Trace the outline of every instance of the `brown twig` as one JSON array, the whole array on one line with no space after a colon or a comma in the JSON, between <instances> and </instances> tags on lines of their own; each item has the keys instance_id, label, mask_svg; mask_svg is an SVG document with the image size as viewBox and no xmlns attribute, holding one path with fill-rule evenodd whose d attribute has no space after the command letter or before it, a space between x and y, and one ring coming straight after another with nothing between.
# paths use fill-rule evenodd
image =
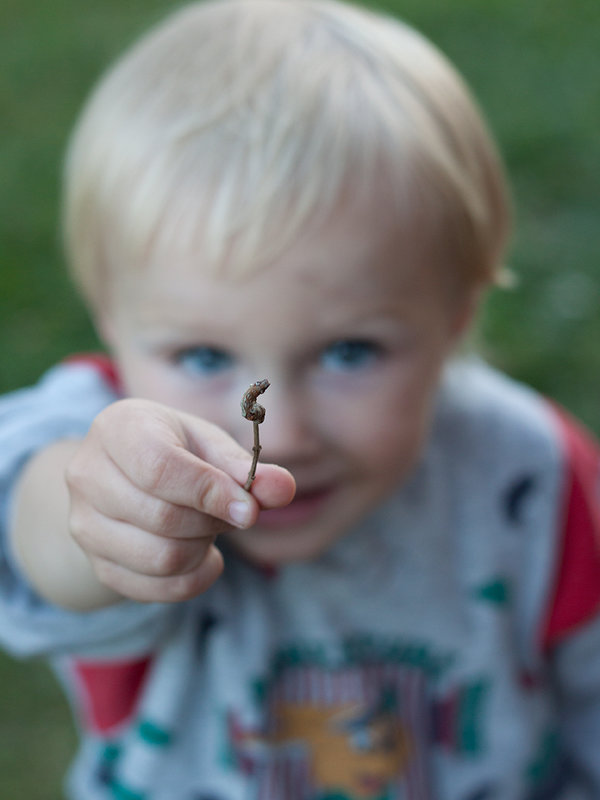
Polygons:
<instances>
[{"instance_id":1,"label":"brown twig","mask_svg":"<svg viewBox=\"0 0 600 800\"><path fill-rule=\"evenodd\" d=\"M253 453L253 459L244 488L248 492L254 479L260 452L262 448L259 439L259 422L253 422L254 440L254 444L252 449Z\"/></svg>"}]
</instances>

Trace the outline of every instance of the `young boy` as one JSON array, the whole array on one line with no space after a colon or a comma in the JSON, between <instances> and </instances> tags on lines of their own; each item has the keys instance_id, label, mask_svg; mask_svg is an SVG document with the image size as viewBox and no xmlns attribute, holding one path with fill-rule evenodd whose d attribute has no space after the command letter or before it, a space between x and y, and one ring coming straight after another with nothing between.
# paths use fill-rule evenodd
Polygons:
<instances>
[{"instance_id":1,"label":"young boy","mask_svg":"<svg viewBox=\"0 0 600 800\"><path fill-rule=\"evenodd\" d=\"M83 745L70 777L70 797L80 800L391 800L397 798L490 799L600 798L600 559L597 548L599 455L593 443L548 402L476 361L454 356L485 289L500 277L509 224L505 186L495 149L461 79L434 48L402 23L330 0L220 0L184 7L136 45L103 80L87 106L70 145L66 174L65 231L71 268L111 355L71 359L50 371L37 386L5 397L0 405L1 595L0 635L12 653L50 655L64 680L82 725ZM245 491L254 427L240 415L240 400L252 381L269 378L256 479Z\"/></svg>"}]
</instances>

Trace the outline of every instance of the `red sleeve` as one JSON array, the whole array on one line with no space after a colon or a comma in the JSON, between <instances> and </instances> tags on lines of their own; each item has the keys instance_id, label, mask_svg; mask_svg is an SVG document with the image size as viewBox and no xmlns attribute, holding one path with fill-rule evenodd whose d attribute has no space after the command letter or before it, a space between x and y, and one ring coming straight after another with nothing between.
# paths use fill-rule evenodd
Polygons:
<instances>
[{"instance_id":1,"label":"red sleeve","mask_svg":"<svg viewBox=\"0 0 600 800\"><path fill-rule=\"evenodd\" d=\"M554 596L543 634L543 643L546 648L550 648L571 632L592 618L600 609L600 448L591 436L561 409L553 408L566 458L566 469L564 487L561 527L562 540L559 546L558 570L555 577Z\"/></svg>"},{"instance_id":2,"label":"red sleeve","mask_svg":"<svg viewBox=\"0 0 600 800\"><path fill-rule=\"evenodd\" d=\"M110 357L102 353L80 353L67 358L64 363L83 364L93 366L115 392L121 393L121 381L116 366Z\"/></svg>"},{"instance_id":3,"label":"red sleeve","mask_svg":"<svg viewBox=\"0 0 600 800\"><path fill-rule=\"evenodd\" d=\"M129 661L115 662L91 662L76 660L71 663L71 680L77 706L82 716L83 725L89 730L102 734L107 734L127 722L135 712L151 662L151 658L142 658Z\"/></svg>"}]
</instances>

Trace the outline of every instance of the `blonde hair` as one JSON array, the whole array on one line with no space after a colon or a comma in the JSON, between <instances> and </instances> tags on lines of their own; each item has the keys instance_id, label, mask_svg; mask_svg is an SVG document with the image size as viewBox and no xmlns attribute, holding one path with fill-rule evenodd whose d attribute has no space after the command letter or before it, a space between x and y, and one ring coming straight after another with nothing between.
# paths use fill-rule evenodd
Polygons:
<instances>
[{"instance_id":1,"label":"blonde hair","mask_svg":"<svg viewBox=\"0 0 600 800\"><path fill-rule=\"evenodd\" d=\"M325 218L345 197L365 195L377 184L387 183L392 203L398 203L399 224L419 227L419 234L436 242L441 256L469 285L493 282L500 273L509 227L509 207L504 177L494 144L465 85L449 62L421 35L399 21L333 0L211 0L186 6L144 37L110 70L89 99L71 140L65 166L64 235L69 264L80 290L92 305L99 304L114 273L140 266L157 247L172 253L200 246L198 259L205 269L223 267L239 272L280 253L314 220Z\"/></svg>"}]
</instances>

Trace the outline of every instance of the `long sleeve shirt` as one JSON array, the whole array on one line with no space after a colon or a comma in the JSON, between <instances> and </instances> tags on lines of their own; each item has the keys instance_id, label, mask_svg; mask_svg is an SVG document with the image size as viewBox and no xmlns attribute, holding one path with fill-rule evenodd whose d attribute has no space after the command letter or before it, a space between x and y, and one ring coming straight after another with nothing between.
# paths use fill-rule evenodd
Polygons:
<instances>
[{"instance_id":1,"label":"long sleeve shirt","mask_svg":"<svg viewBox=\"0 0 600 800\"><path fill-rule=\"evenodd\" d=\"M54 608L38 597L19 572L6 537L15 482L27 457L55 439L84 435L97 412L120 395L110 363L94 357L58 365L37 386L0 398L0 643L16 656L47 655L61 677L81 729L82 743L68 780L72 800L515 800L597 800L600 796L600 454L591 437L545 399L475 360L450 365L442 382L431 436L414 474L318 560L267 570L245 563L223 541L225 574L201 597L175 605L125 603L89 614Z\"/></svg>"}]
</instances>

